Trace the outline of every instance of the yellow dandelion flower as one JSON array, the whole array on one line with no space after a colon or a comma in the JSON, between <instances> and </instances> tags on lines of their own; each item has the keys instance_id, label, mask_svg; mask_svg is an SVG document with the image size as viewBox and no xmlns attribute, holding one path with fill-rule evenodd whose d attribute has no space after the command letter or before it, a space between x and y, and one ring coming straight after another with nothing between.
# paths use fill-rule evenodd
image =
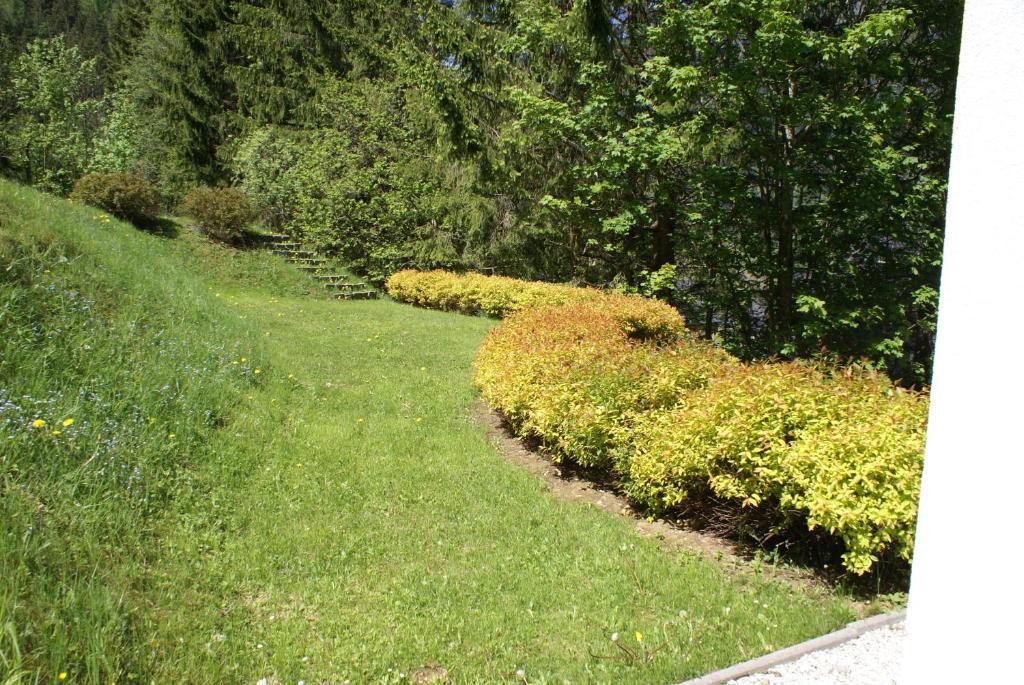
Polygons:
<instances>
[{"instance_id":1,"label":"yellow dandelion flower","mask_svg":"<svg viewBox=\"0 0 1024 685\"><path fill-rule=\"evenodd\" d=\"M60 681L66 680L68 673L63 671L59 673L58 678Z\"/></svg>"},{"instance_id":2,"label":"yellow dandelion flower","mask_svg":"<svg viewBox=\"0 0 1024 685\"><path fill-rule=\"evenodd\" d=\"M55 430L51 432L54 437L57 437L61 435L61 431L57 430Z\"/></svg>"},{"instance_id":3,"label":"yellow dandelion flower","mask_svg":"<svg viewBox=\"0 0 1024 685\"><path fill-rule=\"evenodd\" d=\"M40 418L38 418L31 422L31 426L34 428L41 428L46 426L46 421Z\"/></svg>"},{"instance_id":4,"label":"yellow dandelion flower","mask_svg":"<svg viewBox=\"0 0 1024 685\"><path fill-rule=\"evenodd\" d=\"M422 417L416 417L415 420L416 422L420 422L422 421Z\"/></svg>"},{"instance_id":5,"label":"yellow dandelion flower","mask_svg":"<svg viewBox=\"0 0 1024 685\"><path fill-rule=\"evenodd\" d=\"M288 377L290 379L294 379L294 374L289 374Z\"/></svg>"},{"instance_id":6,"label":"yellow dandelion flower","mask_svg":"<svg viewBox=\"0 0 1024 685\"><path fill-rule=\"evenodd\" d=\"M243 363L247 361L247 358L245 357L243 357L239 360Z\"/></svg>"},{"instance_id":7,"label":"yellow dandelion flower","mask_svg":"<svg viewBox=\"0 0 1024 685\"><path fill-rule=\"evenodd\" d=\"M259 374L261 373L261 369L260 368L256 368L254 371L254 374Z\"/></svg>"},{"instance_id":8,"label":"yellow dandelion flower","mask_svg":"<svg viewBox=\"0 0 1024 685\"><path fill-rule=\"evenodd\" d=\"M643 641L643 634L639 631L635 631L635 636L636 640L638 643Z\"/></svg>"},{"instance_id":9,"label":"yellow dandelion flower","mask_svg":"<svg viewBox=\"0 0 1024 685\"><path fill-rule=\"evenodd\" d=\"M168 435L168 439L171 440L175 439L176 435L177 434L171 433L169 434Z\"/></svg>"},{"instance_id":10,"label":"yellow dandelion flower","mask_svg":"<svg viewBox=\"0 0 1024 685\"><path fill-rule=\"evenodd\" d=\"M357 423L361 423L365 420L361 417L357 419Z\"/></svg>"},{"instance_id":11,"label":"yellow dandelion flower","mask_svg":"<svg viewBox=\"0 0 1024 685\"><path fill-rule=\"evenodd\" d=\"M72 418L66 418L62 423L62 424L65 428L70 426L74 423L74 419Z\"/></svg>"}]
</instances>

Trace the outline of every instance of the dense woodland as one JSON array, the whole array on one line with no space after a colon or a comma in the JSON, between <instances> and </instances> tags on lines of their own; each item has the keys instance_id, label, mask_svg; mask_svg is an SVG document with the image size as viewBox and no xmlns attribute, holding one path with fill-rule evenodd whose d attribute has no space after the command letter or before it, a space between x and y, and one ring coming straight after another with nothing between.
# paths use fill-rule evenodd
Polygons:
<instances>
[{"instance_id":1,"label":"dense woodland","mask_svg":"<svg viewBox=\"0 0 1024 685\"><path fill-rule=\"evenodd\" d=\"M608 285L663 298L682 310L692 328L744 358L812 356L863 360L910 384L927 383L932 352L962 1L954 0L684 0L678 2L562 0L0 0L0 174L62 194L87 171L132 171L155 182L171 209L194 186L238 185L255 201L266 224L343 258L376 281L404 267L484 270L529 279Z\"/></svg>"}]
</instances>

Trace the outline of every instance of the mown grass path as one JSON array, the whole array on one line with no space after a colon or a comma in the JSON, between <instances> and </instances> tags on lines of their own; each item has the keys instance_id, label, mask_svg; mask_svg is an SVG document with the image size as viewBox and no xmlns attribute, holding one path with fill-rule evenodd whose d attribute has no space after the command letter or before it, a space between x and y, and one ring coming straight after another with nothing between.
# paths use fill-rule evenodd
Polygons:
<instances>
[{"instance_id":1,"label":"mown grass path","mask_svg":"<svg viewBox=\"0 0 1024 685\"><path fill-rule=\"evenodd\" d=\"M241 290L220 292L221 299L264 333L262 387L251 393L203 458L196 457L195 492L168 517L161 554L153 562L144 618L149 668L157 682L343 683L404 682L443 670L452 682L609 683L669 683L833 629L851 617L847 604L834 597L800 595L793 587L757 577L732 575L696 556L671 554L633 532L629 524L588 506L556 500L546 494L541 483L497 454L469 415L471 359L491 321L378 302L348 303L277 297Z\"/></svg>"}]
</instances>

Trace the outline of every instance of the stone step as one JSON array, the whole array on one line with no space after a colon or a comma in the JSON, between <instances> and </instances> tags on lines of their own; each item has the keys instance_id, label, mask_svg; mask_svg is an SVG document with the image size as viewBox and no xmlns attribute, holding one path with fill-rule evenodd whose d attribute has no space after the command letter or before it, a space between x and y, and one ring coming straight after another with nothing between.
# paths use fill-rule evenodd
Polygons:
<instances>
[{"instance_id":1,"label":"stone step","mask_svg":"<svg viewBox=\"0 0 1024 685\"><path fill-rule=\"evenodd\" d=\"M323 258L317 257L289 257L288 260L289 262L297 264L324 264L327 262Z\"/></svg>"},{"instance_id":2,"label":"stone step","mask_svg":"<svg viewBox=\"0 0 1024 685\"><path fill-rule=\"evenodd\" d=\"M323 264L296 264L297 268L304 271L317 272L323 268Z\"/></svg>"},{"instance_id":3,"label":"stone step","mask_svg":"<svg viewBox=\"0 0 1024 685\"><path fill-rule=\"evenodd\" d=\"M330 289L346 289L367 288L366 283L362 282L333 282L329 283L325 283L324 287Z\"/></svg>"},{"instance_id":4,"label":"stone step","mask_svg":"<svg viewBox=\"0 0 1024 685\"><path fill-rule=\"evenodd\" d=\"M344 274L330 274L332 275L320 274L313 277L319 280L331 280L329 281L338 280L344 280L350 277Z\"/></svg>"},{"instance_id":5,"label":"stone step","mask_svg":"<svg viewBox=\"0 0 1024 685\"><path fill-rule=\"evenodd\" d=\"M286 242L277 242L271 243L270 247L274 249L281 249L288 250L301 248L302 244L297 242Z\"/></svg>"},{"instance_id":6,"label":"stone step","mask_svg":"<svg viewBox=\"0 0 1024 685\"><path fill-rule=\"evenodd\" d=\"M349 292L338 294L335 297L340 300L373 299L377 299L377 291L355 291L353 292Z\"/></svg>"},{"instance_id":7,"label":"stone step","mask_svg":"<svg viewBox=\"0 0 1024 685\"><path fill-rule=\"evenodd\" d=\"M286 234L276 233L270 233L268 234L260 234L259 237L264 240L285 241L289 240L292 237Z\"/></svg>"}]
</instances>

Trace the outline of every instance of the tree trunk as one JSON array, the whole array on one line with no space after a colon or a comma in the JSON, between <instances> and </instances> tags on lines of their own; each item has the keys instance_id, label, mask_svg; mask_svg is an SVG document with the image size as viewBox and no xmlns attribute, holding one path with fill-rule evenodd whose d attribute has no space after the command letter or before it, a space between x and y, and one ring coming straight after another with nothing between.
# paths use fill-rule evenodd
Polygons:
<instances>
[{"instance_id":1,"label":"tree trunk","mask_svg":"<svg viewBox=\"0 0 1024 685\"><path fill-rule=\"evenodd\" d=\"M774 307L775 319L773 327L775 336L779 345L783 345L793 342L794 290L794 247L795 229L793 219L793 204L794 196L793 189L788 180L783 180L777 198L777 210L778 216L776 266L775 301Z\"/></svg>"}]
</instances>

